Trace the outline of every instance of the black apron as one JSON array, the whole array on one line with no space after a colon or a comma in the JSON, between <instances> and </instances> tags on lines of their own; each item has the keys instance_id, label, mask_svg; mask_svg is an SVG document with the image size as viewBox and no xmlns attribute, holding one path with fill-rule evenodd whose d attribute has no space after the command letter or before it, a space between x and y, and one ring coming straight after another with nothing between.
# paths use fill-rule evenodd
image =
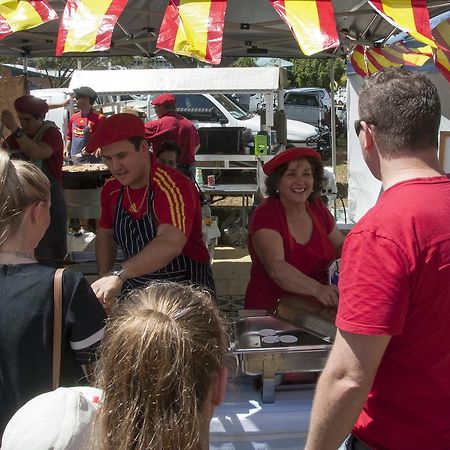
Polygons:
<instances>
[{"instance_id":1,"label":"black apron","mask_svg":"<svg viewBox=\"0 0 450 450\"><path fill-rule=\"evenodd\" d=\"M156 237L157 233L157 224L152 213L153 210L152 205L154 196L154 192L149 189L148 196L147 212L142 219L136 220L122 207L122 202L124 191L122 186L116 209L113 232L114 239L122 249L125 259L131 258L141 251L146 245ZM152 273L142 276L128 279L123 287L122 294L136 288L144 286L155 280L165 281L170 281L193 284L207 289L213 293L215 292L215 287L211 269L209 262L205 263L198 262L184 255L179 255L163 268Z\"/></svg>"}]
</instances>

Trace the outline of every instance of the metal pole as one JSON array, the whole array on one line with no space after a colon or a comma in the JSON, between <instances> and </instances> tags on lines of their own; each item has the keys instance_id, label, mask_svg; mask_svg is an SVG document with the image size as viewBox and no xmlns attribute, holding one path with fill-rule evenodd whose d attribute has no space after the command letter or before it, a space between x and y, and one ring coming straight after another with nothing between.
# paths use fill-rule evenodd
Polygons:
<instances>
[{"instance_id":1,"label":"metal pole","mask_svg":"<svg viewBox=\"0 0 450 450\"><path fill-rule=\"evenodd\" d=\"M336 176L336 134L335 111L334 89L335 75L335 59L331 57L330 74L330 79L331 87L330 85L331 103L331 117L330 124L331 128L330 133L331 138L332 156L332 169L335 176Z\"/></svg>"}]
</instances>

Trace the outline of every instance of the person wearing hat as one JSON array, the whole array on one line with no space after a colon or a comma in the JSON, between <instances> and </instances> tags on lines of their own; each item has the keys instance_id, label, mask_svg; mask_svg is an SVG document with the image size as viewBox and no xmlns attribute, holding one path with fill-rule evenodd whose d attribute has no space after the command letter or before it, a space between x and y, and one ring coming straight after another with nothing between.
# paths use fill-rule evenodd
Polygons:
<instances>
[{"instance_id":1,"label":"person wearing hat","mask_svg":"<svg viewBox=\"0 0 450 450\"><path fill-rule=\"evenodd\" d=\"M94 426L103 396L103 390L91 387L66 387L38 395L30 400L18 410L7 424L2 440L1 450L17 450L21 449L34 450L85 450L94 449Z\"/></svg>"},{"instance_id":2,"label":"person wearing hat","mask_svg":"<svg viewBox=\"0 0 450 450\"><path fill-rule=\"evenodd\" d=\"M1 115L1 123L12 132L2 146L8 150L12 157L31 161L38 165L50 181L51 189L51 206L50 210L51 220L50 225L35 251L36 258L42 263L57 266L62 264L67 252L67 214L62 185L62 170L64 145L60 131L54 122L44 119L49 108L45 101L31 95L24 95L15 100L14 106L20 127L15 116L11 111L4 110Z\"/></svg>"},{"instance_id":3,"label":"person wearing hat","mask_svg":"<svg viewBox=\"0 0 450 450\"><path fill-rule=\"evenodd\" d=\"M187 176L192 179L195 179L195 155L200 146L200 141L198 133L193 123L183 116L176 112L176 98L171 94L166 93L158 96L150 102L154 106L158 119L146 123L146 139L151 143L153 152L157 152L162 142L167 141L173 141L177 144L181 151L178 164L179 169Z\"/></svg>"},{"instance_id":4,"label":"person wearing hat","mask_svg":"<svg viewBox=\"0 0 450 450\"><path fill-rule=\"evenodd\" d=\"M292 148L279 153L262 167L267 176L266 183L268 197L255 209L250 221L248 235L248 247L252 262L250 278L246 291L245 304L246 309L265 309L269 311L276 310L278 299L289 294L296 294L312 296L326 306L336 306L338 299L338 287L328 284L328 266L339 257L344 237L337 227L333 217L319 197L323 180L323 167L319 153L310 148Z\"/></svg>"},{"instance_id":5,"label":"person wearing hat","mask_svg":"<svg viewBox=\"0 0 450 450\"><path fill-rule=\"evenodd\" d=\"M67 158L82 154L91 136L95 131L99 123L105 117L97 113L93 110L93 105L97 98L97 94L91 87L83 86L74 90L76 105L79 110L70 117L68 127L66 138L65 155Z\"/></svg>"},{"instance_id":6,"label":"person wearing hat","mask_svg":"<svg viewBox=\"0 0 450 450\"><path fill-rule=\"evenodd\" d=\"M149 151L143 120L131 114L115 114L101 122L98 129L89 142L86 151L91 152L99 148L114 178L106 182L101 192L101 212L96 240L96 257L100 279L93 283L92 287L100 301L106 304L122 292L145 285L154 280L167 280L185 282L205 287L214 292L214 283L207 249L202 239L202 222L199 198L193 183L178 171L164 165L160 165ZM118 245L123 250L125 260L118 271L111 272L114 266Z\"/></svg>"}]
</instances>

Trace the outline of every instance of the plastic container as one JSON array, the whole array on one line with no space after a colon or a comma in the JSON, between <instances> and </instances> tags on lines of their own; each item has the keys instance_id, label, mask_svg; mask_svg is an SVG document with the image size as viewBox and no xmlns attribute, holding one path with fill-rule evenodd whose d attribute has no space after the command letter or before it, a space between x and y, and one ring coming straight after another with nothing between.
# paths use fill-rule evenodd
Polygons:
<instances>
[{"instance_id":1,"label":"plastic container","mask_svg":"<svg viewBox=\"0 0 450 450\"><path fill-rule=\"evenodd\" d=\"M276 330L267 328L266 329L262 329L259 331L259 335L262 337L271 336L276 335Z\"/></svg>"},{"instance_id":2,"label":"plastic container","mask_svg":"<svg viewBox=\"0 0 450 450\"><path fill-rule=\"evenodd\" d=\"M204 184L203 182L202 169L199 167L197 167L195 173L195 181L196 181L199 186L200 184L200 186Z\"/></svg>"},{"instance_id":3,"label":"plastic container","mask_svg":"<svg viewBox=\"0 0 450 450\"><path fill-rule=\"evenodd\" d=\"M280 341L278 337L276 336L266 336L261 338L261 344L264 346L271 347L279 345Z\"/></svg>"},{"instance_id":4,"label":"plastic container","mask_svg":"<svg viewBox=\"0 0 450 450\"><path fill-rule=\"evenodd\" d=\"M282 335L284 336L280 336L279 339L280 343L286 345L292 345L297 343L298 342L298 338L296 336L292 335Z\"/></svg>"}]
</instances>

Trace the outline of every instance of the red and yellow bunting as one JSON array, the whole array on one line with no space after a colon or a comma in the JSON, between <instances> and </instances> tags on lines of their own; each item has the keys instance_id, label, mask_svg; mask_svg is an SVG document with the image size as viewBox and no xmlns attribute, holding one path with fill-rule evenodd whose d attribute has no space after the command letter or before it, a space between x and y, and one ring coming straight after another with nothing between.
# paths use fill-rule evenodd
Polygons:
<instances>
[{"instance_id":1,"label":"red and yellow bunting","mask_svg":"<svg viewBox=\"0 0 450 450\"><path fill-rule=\"evenodd\" d=\"M57 56L70 52L81 52L104 51L110 48L113 30L118 19L126 5L128 0L68 0L64 12L60 26L57 40L56 53Z\"/></svg>"},{"instance_id":2,"label":"red and yellow bunting","mask_svg":"<svg viewBox=\"0 0 450 450\"><path fill-rule=\"evenodd\" d=\"M433 29L433 35L435 39L439 46L434 55L434 60L435 64L438 69L446 79L450 82L450 51L446 51L445 49L450 49L450 18L449 18L442 22Z\"/></svg>"},{"instance_id":3,"label":"red and yellow bunting","mask_svg":"<svg viewBox=\"0 0 450 450\"><path fill-rule=\"evenodd\" d=\"M373 0L369 2L375 10L379 13L389 22L398 28L408 33L417 40L433 47L437 47L431 32L429 15L426 0Z\"/></svg>"},{"instance_id":4,"label":"red and yellow bunting","mask_svg":"<svg viewBox=\"0 0 450 450\"><path fill-rule=\"evenodd\" d=\"M14 1L0 1L0 39L3 39L13 33L33 28L58 17L55 11L50 6L47 0L42 0L36 1L20 0Z\"/></svg>"},{"instance_id":5,"label":"red and yellow bunting","mask_svg":"<svg viewBox=\"0 0 450 450\"><path fill-rule=\"evenodd\" d=\"M170 0L161 25L157 41L156 47L170 52L195 58L211 64L219 64L221 60L224 23L226 8L226 0Z\"/></svg>"},{"instance_id":6,"label":"red and yellow bunting","mask_svg":"<svg viewBox=\"0 0 450 450\"><path fill-rule=\"evenodd\" d=\"M360 45L356 45L351 54L350 55L350 61L354 69L357 74L364 78L369 75L365 55L365 51L364 47Z\"/></svg>"},{"instance_id":7,"label":"red and yellow bunting","mask_svg":"<svg viewBox=\"0 0 450 450\"><path fill-rule=\"evenodd\" d=\"M303 53L308 56L329 49L339 46L339 37L337 32L334 14L331 0L270 0L274 8L291 30L299 45Z\"/></svg>"}]
</instances>

